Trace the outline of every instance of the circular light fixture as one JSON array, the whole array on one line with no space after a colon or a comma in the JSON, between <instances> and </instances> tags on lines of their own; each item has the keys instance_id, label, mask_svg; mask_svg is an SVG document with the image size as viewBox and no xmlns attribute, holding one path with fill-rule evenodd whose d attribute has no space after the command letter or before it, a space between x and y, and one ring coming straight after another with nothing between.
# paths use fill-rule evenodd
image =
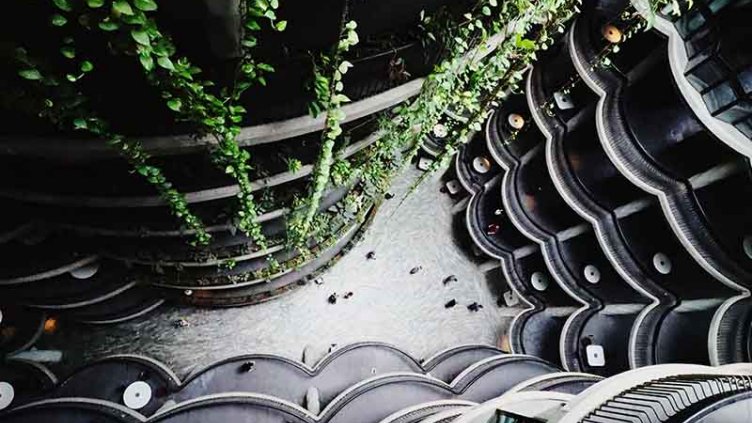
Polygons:
<instances>
[{"instance_id":1,"label":"circular light fixture","mask_svg":"<svg viewBox=\"0 0 752 423\"><path fill-rule=\"evenodd\" d=\"M672 265L671 261L667 255L659 252L653 256L653 264L656 270L661 274L666 275L670 273L672 269Z\"/></svg>"},{"instance_id":2,"label":"circular light fixture","mask_svg":"<svg viewBox=\"0 0 752 423\"><path fill-rule=\"evenodd\" d=\"M94 276L99 270L100 264L97 262L73 270L68 273L74 278L81 280L88 279Z\"/></svg>"},{"instance_id":3,"label":"circular light fixture","mask_svg":"<svg viewBox=\"0 0 752 423\"><path fill-rule=\"evenodd\" d=\"M43 331L47 334L51 334L55 333L58 327L58 323L57 319L53 317L50 317L45 320L43 327Z\"/></svg>"},{"instance_id":4,"label":"circular light fixture","mask_svg":"<svg viewBox=\"0 0 752 423\"><path fill-rule=\"evenodd\" d=\"M542 292L546 290L549 284L549 280L545 274L541 272L536 272L531 275L531 283L534 289Z\"/></svg>"},{"instance_id":5,"label":"circular light fixture","mask_svg":"<svg viewBox=\"0 0 752 423\"><path fill-rule=\"evenodd\" d=\"M610 43L615 44L621 42L623 36L622 32L619 28L611 24L607 24L602 29L602 34L605 39Z\"/></svg>"},{"instance_id":6,"label":"circular light fixture","mask_svg":"<svg viewBox=\"0 0 752 423\"><path fill-rule=\"evenodd\" d=\"M138 410L146 406L150 401L152 397L152 390L150 385L142 381L138 381L129 385L126 389L123 395L123 402L129 409Z\"/></svg>"},{"instance_id":7,"label":"circular light fixture","mask_svg":"<svg viewBox=\"0 0 752 423\"><path fill-rule=\"evenodd\" d=\"M584 269L584 275L587 281L592 284L596 284L600 282L601 276L599 269L593 265L586 265Z\"/></svg>"},{"instance_id":8,"label":"circular light fixture","mask_svg":"<svg viewBox=\"0 0 752 423\"><path fill-rule=\"evenodd\" d=\"M9 383L0 380L0 411L10 406L13 401L15 396L15 392L13 386Z\"/></svg>"},{"instance_id":9,"label":"circular light fixture","mask_svg":"<svg viewBox=\"0 0 752 423\"><path fill-rule=\"evenodd\" d=\"M525 123L525 119L520 115L515 113L512 113L508 115L507 120L508 124L514 129L518 130L522 128L523 127Z\"/></svg>"},{"instance_id":10,"label":"circular light fixture","mask_svg":"<svg viewBox=\"0 0 752 423\"><path fill-rule=\"evenodd\" d=\"M484 174L490 171L491 167L491 163L488 158L480 156L474 159L472 165L474 170L480 174Z\"/></svg>"}]
</instances>

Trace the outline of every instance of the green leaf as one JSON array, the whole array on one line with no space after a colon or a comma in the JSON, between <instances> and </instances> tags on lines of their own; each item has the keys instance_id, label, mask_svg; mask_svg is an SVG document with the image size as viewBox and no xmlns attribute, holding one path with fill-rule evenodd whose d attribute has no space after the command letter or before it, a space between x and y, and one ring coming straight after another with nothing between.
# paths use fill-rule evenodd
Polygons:
<instances>
[{"instance_id":1,"label":"green leaf","mask_svg":"<svg viewBox=\"0 0 752 423\"><path fill-rule=\"evenodd\" d=\"M247 29L254 31L257 31L261 29L261 28L257 21L253 20L248 20L250 21L246 21L245 25Z\"/></svg>"},{"instance_id":2,"label":"green leaf","mask_svg":"<svg viewBox=\"0 0 752 423\"><path fill-rule=\"evenodd\" d=\"M83 118L77 118L73 120L74 129L79 130L83 129L87 129L88 127L87 121Z\"/></svg>"},{"instance_id":3,"label":"green leaf","mask_svg":"<svg viewBox=\"0 0 752 423\"><path fill-rule=\"evenodd\" d=\"M332 100L336 102L343 103L351 102L351 101L346 95L342 94L336 94L333 98Z\"/></svg>"},{"instance_id":4,"label":"green leaf","mask_svg":"<svg viewBox=\"0 0 752 423\"><path fill-rule=\"evenodd\" d=\"M181 110L182 104L181 100L176 98L174 98L167 101L167 106L172 110L176 112L178 112Z\"/></svg>"},{"instance_id":5,"label":"green leaf","mask_svg":"<svg viewBox=\"0 0 752 423\"><path fill-rule=\"evenodd\" d=\"M81 71L85 73L89 72L93 70L94 66L89 60L81 62L80 67Z\"/></svg>"},{"instance_id":6,"label":"green leaf","mask_svg":"<svg viewBox=\"0 0 752 423\"><path fill-rule=\"evenodd\" d=\"M40 80L42 77L39 71L35 69L26 69L18 71L18 74L25 79L30 80Z\"/></svg>"},{"instance_id":7,"label":"green leaf","mask_svg":"<svg viewBox=\"0 0 752 423\"><path fill-rule=\"evenodd\" d=\"M133 15L134 13L130 5L127 0L115 0L113 4L113 10L121 14L126 15Z\"/></svg>"},{"instance_id":8,"label":"green leaf","mask_svg":"<svg viewBox=\"0 0 752 423\"><path fill-rule=\"evenodd\" d=\"M98 24L99 28L103 30L108 32L115 31L121 26L117 23L112 21L103 21Z\"/></svg>"},{"instance_id":9,"label":"green leaf","mask_svg":"<svg viewBox=\"0 0 752 423\"><path fill-rule=\"evenodd\" d=\"M153 0L134 0L134 5L139 9L143 11L152 11L157 10L157 3Z\"/></svg>"},{"instance_id":10,"label":"green leaf","mask_svg":"<svg viewBox=\"0 0 752 423\"><path fill-rule=\"evenodd\" d=\"M329 112L331 118L337 121L341 121L345 119L347 117L346 116L345 112L341 109L337 108L337 109L332 110Z\"/></svg>"},{"instance_id":11,"label":"green leaf","mask_svg":"<svg viewBox=\"0 0 752 423\"><path fill-rule=\"evenodd\" d=\"M275 71L274 67L268 64L264 63L258 63L257 66L260 70L267 72L273 72Z\"/></svg>"},{"instance_id":12,"label":"green leaf","mask_svg":"<svg viewBox=\"0 0 752 423\"><path fill-rule=\"evenodd\" d=\"M157 60L157 64L161 67L168 70L175 70L175 68L173 62L168 58L170 57L158 57Z\"/></svg>"},{"instance_id":13,"label":"green leaf","mask_svg":"<svg viewBox=\"0 0 752 423\"><path fill-rule=\"evenodd\" d=\"M247 113L247 110L242 106L230 106L230 109L231 113L236 114L243 114Z\"/></svg>"},{"instance_id":14,"label":"green leaf","mask_svg":"<svg viewBox=\"0 0 752 423\"><path fill-rule=\"evenodd\" d=\"M65 25L67 23L67 19L63 16L59 14L54 14L51 18L51 23L55 26L61 27Z\"/></svg>"},{"instance_id":15,"label":"green leaf","mask_svg":"<svg viewBox=\"0 0 752 423\"><path fill-rule=\"evenodd\" d=\"M353 67L352 63L351 63L348 61L344 61L339 65L338 70L341 74L345 74L348 70L349 68Z\"/></svg>"},{"instance_id":16,"label":"green leaf","mask_svg":"<svg viewBox=\"0 0 752 423\"><path fill-rule=\"evenodd\" d=\"M285 20L284 20L277 22L275 25L276 30L280 32L285 31L285 30L287 26L287 21Z\"/></svg>"},{"instance_id":17,"label":"green leaf","mask_svg":"<svg viewBox=\"0 0 752 423\"><path fill-rule=\"evenodd\" d=\"M318 103L314 102L310 102L308 106L309 114L314 118L318 117L322 110Z\"/></svg>"},{"instance_id":18,"label":"green leaf","mask_svg":"<svg viewBox=\"0 0 752 423\"><path fill-rule=\"evenodd\" d=\"M170 56L171 52L170 46L166 43L162 42L157 44L153 46L153 54L157 56L163 57L167 57Z\"/></svg>"},{"instance_id":19,"label":"green leaf","mask_svg":"<svg viewBox=\"0 0 752 423\"><path fill-rule=\"evenodd\" d=\"M104 5L104 0L87 0L87 5L91 8L98 8Z\"/></svg>"},{"instance_id":20,"label":"green leaf","mask_svg":"<svg viewBox=\"0 0 752 423\"><path fill-rule=\"evenodd\" d=\"M143 13L138 13L140 14L136 14L128 16L123 16L122 19L126 24L136 26L145 26L146 22L146 15Z\"/></svg>"},{"instance_id":21,"label":"green leaf","mask_svg":"<svg viewBox=\"0 0 752 423\"><path fill-rule=\"evenodd\" d=\"M482 11L483 15L488 16L492 15L491 14L491 11L489 7L488 6L484 6L482 9Z\"/></svg>"},{"instance_id":22,"label":"green leaf","mask_svg":"<svg viewBox=\"0 0 752 423\"><path fill-rule=\"evenodd\" d=\"M69 0L53 0L55 6L61 10L68 12L72 11L72 7Z\"/></svg>"},{"instance_id":23,"label":"green leaf","mask_svg":"<svg viewBox=\"0 0 752 423\"><path fill-rule=\"evenodd\" d=\"M150 44L150 39L148 33L144 30L140 30L135 29L131 30L131 35L134 40L138 43L147 46L151 45Z\"/></svg>"},{"instance_id":24,"label":"green leaf","mask_svg":"<svg viewBox=\"0 0 752 423\"><path fill-rule=\"evenodd\" d=\"M518 34L516 37L515 42L516 46L525 50L526 50L530 51L535 49L535 42L529 39L524 39Z\"/></svg>"},{"instance_id":25,"label":"green leaf","mask_svg":"<svg viewBox=\"0 0 752 423\"><path fill-rule=\"evenodd\" d=\"M139 55L139 58L140 62L144 68L148 71L152 71L154 68L154 61L150 54L146 53L147 54L143 54Z\"/></svg>"},{"instance_id":26,"label":"green leaf","mask_svg":"<svg viewBox=\"0 0 752 423\"><path fill-rule=\"evenodd\" d=\"M71 46L64 46L60 48L60 50L61 54L65 57L69 59L73 59L74 58L76 54L75 52L75 48Z\"/></svg>"}]
</instances>

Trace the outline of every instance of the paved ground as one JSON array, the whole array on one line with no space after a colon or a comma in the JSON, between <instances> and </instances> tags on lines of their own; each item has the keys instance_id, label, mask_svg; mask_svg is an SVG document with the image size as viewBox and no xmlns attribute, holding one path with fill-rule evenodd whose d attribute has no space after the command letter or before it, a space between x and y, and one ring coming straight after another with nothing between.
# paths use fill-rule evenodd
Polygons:
<instances>
[{"instance_id":1,"label":"paved ground","mask_svg":"<svg viewBox=\"0 0 752 423\"><path fill-rule=\"evenodd\" d=\"M455 201L439 192L440 182L437 176L422 186L395 212L400 196L419 172L412 170L397 181L393 191L397 195L381 208L362 242L323 276L324 284L304 286L281 298L264 304L232 309L202 310L165 306L141 320L103 328L74 326L64 327L54 336L46 338L40 347L63 349L63 362L52 368L63 374L87 361L112 354L136 353L151 356L168 364L181 375L225 357L246 353L272 353L299 359L306 344L323 351L332 343L343 344L366 340L384 341L400 346L416 357L425 357L447 347L465 343L496 344L516 311L496 306L497 293L492 285L503 286L499 270L485 274L467 253L468 247L457 245L457 234L462 231L451 211ZM326 299L335 292L341 295L352 291L353 297L329 304ZM465 306L475 301L484 306L479 312L470 312ZM448 275L456 275L458 281L444 286L442 282ZM190 324L177 329L172 322L183 318ZM455 298L458 306L446 310L444 304ZM366 260L368 251L375 251L376 260ZM417 274L410 274L411 268L423 266Z\"/></svg>"}]
</instances>

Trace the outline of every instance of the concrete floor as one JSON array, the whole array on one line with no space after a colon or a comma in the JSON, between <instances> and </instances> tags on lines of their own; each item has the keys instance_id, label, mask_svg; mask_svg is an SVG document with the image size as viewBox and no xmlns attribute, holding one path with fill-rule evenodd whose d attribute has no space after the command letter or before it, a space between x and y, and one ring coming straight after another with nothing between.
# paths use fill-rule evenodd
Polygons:
<instances>
[{"instance_id":1,"label":"concrete floor","mask_svg":"<svg viewBox=\"0 0 752 423\"><path fill-rule=\"evenodd\" d=\"M468 244L459 245L457 237L466 235L458 222L464 219L464 212L453 216L452 209L457 200L439 192L441 184L438 174L427 181L395 211L403 192L420 173L412 169L396 181L393 192L397 195L382 206L360 244L322 276L323 285L309 284L271 302L242 308L222 309L192 309L166 305L142 319L114 326L100 327L65 325L54 335L46 335L37 346L41 349L58 349L63 351L62 362L49 366L61 376L85 362L113 354L140 354L153 357L169 365L181 376L222 358L247 353L273 353L299 360L306 345L323 352L332 344L343 344L367 340L388 342L400 346L417 358L426 357L447 347L468 343L496 344L518 310L496 306L499 288L505 285L498 269L486 273L468 253ZM484 306L479 312L471 312L465 307L474 301ZM327 299L334 292L341 296L335 305L329 304ZM443 279L454 274L459 281L444 286ZM184 319L189 326L175 328L174 321ZM443 304L453 299L459 304L447 310ZM375 251L376 260L366 260L366 254ZM346 291L354 293L350 299L340 298ZM411 268L423 266L417 274L410 274Z\"/></svg>"}]
</instances>

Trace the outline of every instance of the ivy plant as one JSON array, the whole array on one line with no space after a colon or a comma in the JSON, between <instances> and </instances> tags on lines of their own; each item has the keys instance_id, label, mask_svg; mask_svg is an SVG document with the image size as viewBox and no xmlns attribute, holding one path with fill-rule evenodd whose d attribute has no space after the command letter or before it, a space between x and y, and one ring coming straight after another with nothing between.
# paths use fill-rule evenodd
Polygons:
<instances>
[{"instance_id":1,"label":"ivy plant","mask_svg":"<svg viewBox=\"0 0 752 423\"><path fill-rule=\"evenodd\" d=\"M329 184L334 156L334 148L336 140L343 134L341 123L346 117L341 107L350 100L343 92L344 88L343 77L353 65L342 57L360 41L356 29L358 24L354 21L348 21L343 27L338 43L329 54L322 54L314 64L314 74L312 86L315 98L310 104L309 109L315 118L323 109L325 113L325 127L322 133L321 147L314 168L308 196L303 202L302 208L298 209L288 223L288 239L291 244L299 248L303 247L308 236L325 190Z\"/></svg>"},{"instance_id":2,"label":"ivy plant","mask_svg":"<svg viewBox=\"0 0 752 423\"><path fill-rule=\"evenodd\" d=\"M29 89L35 94L30 97L42 99L37 113L48 120L62 130L75 130L85 132L97 138L105 140L130 164L134 171L146 179L157 191L170 208L172 214L181 221L185 229L192 230L194 234L193 245L206 245L211 238L200 219L190 211L185 197L176 189L159 168L150 163L151 158L139 142L111 130L110 124L98 115L93 104L78 87L79 81L95 70L92 61L77 57L74 37L62 37L61 42L60 53L68 60L63 69L57 69L39 58L33 56L23 47L16 48L15 60L19 68L18 74L27 84ZM51 24L58 27L67 25L69 20L59 13L52 16ZM55 5L62 12L69 12L73 9L69 0L55 0ZM90 4L96 0L89 0Z\"/></svg>"},{"instance_id":3,"label":"ivy plant","mask_svg":"<svg viewBox=\"0 0 752 423\"><path fill-rule=\"evenodd\" d=\"M579 0L517 0L509 2L479 0L464 14L441 13L421 18L426 35L425 43L440 44L440 60L424 83L417 97L389 112L380 120L379 137L357 162L338 157L333 150L342 133L343 105L350 101L344 94L343 77L351 66L344 56L358 42L357 23L345 19L337 44L314 60L312 89L314 100L308 105L312 116L324 115L324 129L307 196L294 200L292 217L288 221L288 243L304 250L310 237L320 238L330 222L317 212L328 184L352 186L340 207L347 219L362 219L367 205L381 200L394 178L417 154L430 130L445 121L449 140L429 171L439 169L482 125L491 109L499 105L509 93L517 91L527 67L564 32L564 24L578 12ZM63 69L55 69L22 49L18 51L19 77L42 98L41 113L61 128L80 130L108 140L130 163L132 167L154 185L186 227L196 232L196 243L206 243L210 239L199 219L189 211L186 200L150 160L140 143L113 132L76 84L98 67L78 49L74 37L81 28L104 36L115 53L133 56L151 85L160 92L165 107L179 120L192 123L196 135L212 138L211 160L237 184L236 226L251 237L257 247L267 249L267 242L257 221L259 211L250 181L250 151L239 146L238 138L247 110L239 103L244 92L253 85L265 85L271 66L256 59L253 54L263 23L281 32L288 24L277 19L278 0L240 0L243 19L242 54L237 62L232 83L221 90L202 77L202 71L186 57L179 55L171 38L162 32L154 16L159 6L155 0L50 0L55 8L49 24L69 32L61 38L59 52L66 61ZM636 9L648 11L648 28L651 13L668 8L678 13L682 7L676 0L645 0ZM608 55L619 51L616 43L599 54L592 66L609 66ZM298 159L287 159L288 171L295 173L303 167ZM426 179L428 171L412 187Z\"/></svg>"},{"instance_id":4,"label":"ivy plant","mask_svg":"<svg viewBox=\"0 0 752 423\"><path fill-rule=\"evenodd\" d=\"M399 107L394 115L382 119L380 126L381 136L369 150L369 158L350 172L351 181L357 180L358 187L352 194L380 199L389 187L392 180L418 152L427 134L442 120L449 108L457 115L468 115L467 119L450 125L452 139L430 170L435 170L448 161L461 143L468 141L471 131L478 130L488 111L509 90L516 89L528 64L536 58L536 52L550 45L552 32L561 33L565 22L576 13L578 2L571 0L520 1L499 3L495 0L481 0L471 10L458 18L450 14L441 14L442 21L425 15L423 27L430 31L430 38L442 44L442 58L424 83L419 94L412 102ZM427 172L413 187L423 181Z\"/></svg>"},{"instance_id":5,"label":"ivy plant","mask_svg":"<svg viewBox=\"0 0 752 423\"><path fill-rule=\"evenodd\" d=\"M449 136L450 142L424 175L413 185L413 189L432 172L446 165L461 145L467 142L473 133L480 130L490 110L498 105L508 93L517 91L529 64L537 59L537 52L548 48L554 41L556 35L564 32L565 25L579 10L580 0L547 0L533 2L525 0L511 3L505 3L501 6L499 22L510 22L502 28L503 40L488 59L470 63L467 75L463 78L465 82L462 93L462 99L458 99L454 114L469 115L467 119L454 127ZM637 31L650 28L649 18L644 18L631 12L628 6L620 16L620 25L625 28L624 39L632 37ZM591 64L591 69L611 65L609 55L619 51L619 43L611 43L598 53ZM680 13L680 7L672 0L647 0L651 3L647 10L655 10L668 7L675 13ZM568 92L577 81L571 81L562 88ZM550 109L553 102L546 102L542 107Z\"/></svg>"},{"instance_id":6,"label":"ivy plant","mask_svg":"<svg viewBox=\"0 0 752 423\"><path fill-rule=\"evenodd\" d=\"M280 5L276 0L248 0L241 2L244 19L243 26L243 55L238 61L235 80L231 86L220 93L212 92L213 82L200 79L201 69L191 63L187 57L177 55L177 48L169 37L161 32L155 18L151 15L159 8L154 0L86 0L86 8L74 8L70 0L52 0L61 12L78 13L77 20L87 29L99 31L112 40L111 45L120 53L136 56L150 84L159 90L167 108L173 111L178 119L192 124L198 136L208 136L214 139L211 151L212 160L224 173L233 178L237 185L238 208L235 221L238 228L249 236L259 248L266 249L267 243L257 220L258 214L250 178L250 153L239 146L237 141L246 110L238 102L244 91L255 84L265 84L264 74L275 70L269 65L254 59L251 52L258 42L255 33L261 30L261 22L267 19L276 30L285 30L286 22L277 20L275 9Z\"/></svg>"}]
</instances>

